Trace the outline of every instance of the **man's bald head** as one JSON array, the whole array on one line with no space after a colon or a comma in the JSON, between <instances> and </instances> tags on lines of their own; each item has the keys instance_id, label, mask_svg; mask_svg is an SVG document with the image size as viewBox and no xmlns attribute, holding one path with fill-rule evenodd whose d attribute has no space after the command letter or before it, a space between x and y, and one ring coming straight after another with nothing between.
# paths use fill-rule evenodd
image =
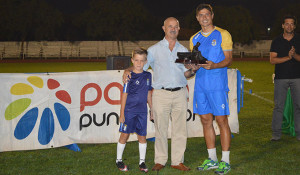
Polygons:
<instances>
[{"instance_id":1,"label":"man's bald head","mask_svg":"<svg viewBox=\"0 0 300 175\"><path fill-rule=\"evenodd\" d=\"M166 26L166 24L170 21L176 21L178 24L179 27L179 21L174 17L168 17L168 18L164 20L164 26Z\"/></svg>"},{"instance_id":2,"label":"man's bald head","mask_svg":"<svg viewBox=\"0 0 300 175\"><path fill-rule=\"evenodd\" d=\"M179 33L180 28L179 26L179 22L176 18L172 17L167 18L164 22L164 26L162 27L165 33L165 37L168 41L169 39L172 40L177 40L177 37Z\"/></svg>"}]
</instances>

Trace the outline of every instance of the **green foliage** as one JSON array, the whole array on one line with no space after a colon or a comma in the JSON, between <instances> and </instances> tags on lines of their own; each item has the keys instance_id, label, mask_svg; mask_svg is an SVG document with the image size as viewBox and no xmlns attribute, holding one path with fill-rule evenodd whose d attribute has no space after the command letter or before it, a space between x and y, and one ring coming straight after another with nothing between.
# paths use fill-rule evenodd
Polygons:
<instances>
[{"instance_id":1,"label":"green foliage","mask_svg":"<svg viewBox=\"0 0 300 175\"><path fill-rule=\"evenodd\" d=\"M90 8L83 14L80 21L81 25L86 25L86 35L92 38L107 39L121 41L128 40L132 41L138 39L149 37L149 33L144 31L148 31L148 27L153 24L153 20L150 15L146 8L142 5L140 1L136 0L129 0L119 1L107 0L103 1L93 0L90 4Z\"/></svg>"},{"instance_id":2,"label":"green foliage","mask_svg":"<svg viewBox=\"0 0 300 175\"><path fill-rule=\"evenodd\" d=\"M78 0L75 2L71 1L68 3L75 3L86 4L81 8L73 13L69 13L59 7L60 2L51 0L0 0L0 41L19 41L64 40L71 41L94 40L114 40L118 41L151 40L161 40L164 34L161 28L163 20L157 16L168 13L170 10L171 15L175 16L180 20L181 28L179 38L181 40L187 40L201 28L195 17L195 10L188 14L187 10L171 13L172 10L165 9L165 12L154 14L156 10L152 10L152 14L148 12L147 8L152 9L148 2L137 0L88 0L90 3L89 8L84 8L88 1L82 1ZM215 15L214 24L229 31L231 34L234 42L238 42L242 44L249 44L253 40L269 37L269 32L266 36L266 31L263 26L263 19L269 19L269 15L262 16L255 12L251 14L246 6L251 2L243 2L235 1L234 4L241 4L244 6L227 6L225 2L216 2L214 8ZM276 20L271 30L271 37L276 36L282 32L281 23L283 14L289 13L293 13L300 19L299 10L300 4L289 0L289 3L282 3L283 9L277 13ZM270 3L263 0L259 6L263 6ZM300 27L299 23L295 31L300 32ZM164 1L160 7L168 7ZM193 2L181 2L186 3L182 8ZM271 2L278 5L282 2ZM202 2L193 1L198 4ZM67 4L65 1L60 4ZM257 10L261 11L262 7Z\"/></svg>"},{"instance_id":3,"label":"green foliage","mask_svg":"<svg viewBox=\"0 0 300 175\"><path fill-rule=\"evenodd\" d=\"M234 42L238 42L242 44L249 44L254 40L258 38L258 35L259 31L263 28L259 24L254 22L253 18L251 15L249 10L241 6L234 6L230 7L222 6L217 6L215 7L214 8L214 17L213 21L214 25L215 25L224 29L228 30L231 35ZM192 12L185 17L185 23L187 27L194 30L193 34L202 29L199 23L196 19L196 13ZM192 34L189 35L192 36Z\"/></svg>"},{"instance_id":4,"label":"green foliage","mask_svg":"<svg viewBox=\"0 0 300 175\"><path fill-rule=\"evenodd\" d=\"M283 33L282 25L283 21L283 17L288 14L295 16L298 22L297 23L296 30L295 28L296 33L300 33L300 22L299 24L300 16L300 3L296 4L288 5L280 11L279 12L276 17L276 20L271 31L272 38L273 37L275 37L282 33Z\"/></svg>"},{"instance_id":5,"label":"green foliage","mask_svg":"<svg viewBox=\"0 0 300 175\"><path fill-rule=\"evenodd\" d=\"M0 26L1 24L0 32L0 36L1 40L19 40L23 41L34 40L50 40L55 38L56 32L59 28L63 22L63 18L61 13L57 10L48 5L45 0L26 0L22 1L14 0L0 0L1 5L0 6Z\"/></svg>"},{"instance_id":6,"label":"green foliage","mask_svg":"<svg viewBox=\"0 0 300 175\"><path fill-rule=\"evenodd\" d=\"M252 42L252 40L253 40L257 39L258 31L260 27L257 23L255 23L252 16L251 15L249 10L241 6L225 7L227 8L218 6L213 9L215 9L214 24L229 31L231 34L234 42L238 42L244 44L248 44Z\"/></svg>"}]
</instances>

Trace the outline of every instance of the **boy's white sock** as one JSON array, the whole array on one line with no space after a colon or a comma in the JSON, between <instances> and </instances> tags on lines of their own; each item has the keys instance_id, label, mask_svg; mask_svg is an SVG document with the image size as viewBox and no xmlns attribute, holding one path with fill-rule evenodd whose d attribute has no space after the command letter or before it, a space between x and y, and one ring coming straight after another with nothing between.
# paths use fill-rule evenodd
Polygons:
<instances>
[{"instance_id":1,"label":"boy's white sock","mask_svg":"<svg viewBox=\"0 0 300 175\"><path fill-rule=\"evenodd\" d=\"M213 149L207 149L208 151L208 157L212 160L216 162L217 161L218 161L216 152L216 148L211 148Z\"/></svg>"},{"instance_id":2,"label":"boy's white sock","mask_svg":"<svg viewBox=\"0 0 300 175\"><path fill-rule=\"evenodd\" d=\"M142 164L140 163L145 162L145 158L146 154L147 143L139 143L139 149L140 159L139 164Z\"/></svg>"},{"instance_id":3,"label":"boy's white sock","mask_svg":"<svg viewBox=\"0 0 300 175\"><path fill-rule=\"evenodd\" d=\"M222 157L221 161L223 161L229 164L230 164L229 157L230 151L222 151Z\"/></svg>"},{"instance_id":4,"label":"boy's white sock","mask_svg":"<svg viewBox=\"0 0 300 175\"><path fill-rule=\"evenodd\" d=\"M122 144L118 142L117 147L117 157L116 162L123 160L122 159L122 157L126 144L127 143L123 144Z\"/></svg>"}]
</instances>

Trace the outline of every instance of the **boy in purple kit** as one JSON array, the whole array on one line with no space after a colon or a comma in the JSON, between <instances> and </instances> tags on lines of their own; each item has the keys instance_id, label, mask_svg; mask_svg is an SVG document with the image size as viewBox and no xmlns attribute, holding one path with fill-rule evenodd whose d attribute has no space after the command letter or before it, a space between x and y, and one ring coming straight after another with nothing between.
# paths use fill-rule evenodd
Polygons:
<instances>
[{"instance_id":1,"label":"boy in purple kit","mask_svg":"<svg viewBox=\"0 0 300 175\"><path fill-rule=\"evenodd\" d=\"M152 89L152 78L151 73L143 70L143 68L147 61L147 50L141 48L133 51L132 54L133 71L132 72L130 81L125 84L124 85L123 91L121 99L120 122L120 130L121 134L117 146L117 155L116 164L120 171L128 171L127 165L125 165L122 159L123 152L130 133L136 133L138 138L139 144L139 151L140 157L139 166L140 170L144 172L149 172L145 164L145 160L147 144L146 140L147 128L147 101L151 111L152 105L151 91ZM152 121L153 117L150 112L151 117L150 118Z\"/></svg>"}]
</instances>

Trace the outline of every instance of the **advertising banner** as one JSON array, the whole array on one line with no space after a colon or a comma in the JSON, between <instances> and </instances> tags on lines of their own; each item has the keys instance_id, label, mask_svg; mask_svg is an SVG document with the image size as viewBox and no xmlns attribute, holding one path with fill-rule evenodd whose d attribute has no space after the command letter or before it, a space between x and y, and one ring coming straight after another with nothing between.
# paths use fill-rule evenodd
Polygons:
<instances>
[{"instance_id":1,"label":"advertising banner","mask_svg":"<svg viewBox=\"0 0 300 175\"><path fill-rule=\"evenodd\" d=\"M119 130L120 98L123 87L122 80L123 71L112 70L110 71L72 72L64 73L46 73L30 74L18 73L0 74L0 136L1 140L0 145L0 152L6 151L21 150L43 149L63 146L75 143L117 143L119 136ZM230 90L229 94L230 112L229 122L232 133L239 133L239 127L237 113L237 89L236 70L232 69L228 69L229 85ZM188 88L187 97L189 101L187 115L188 137L203 137L202 128L199 117L192 112L192 108L194 83L194 78L188 80ZM154 124L148 120L147 133L147 138L153 138L155 131ZM131 134L129 141L133 141L137 139L135 134ZM219 134L218 126L215 124L216 133ZM169 126L169 136L171 131Z\"/></svg>"}]
</instances>

